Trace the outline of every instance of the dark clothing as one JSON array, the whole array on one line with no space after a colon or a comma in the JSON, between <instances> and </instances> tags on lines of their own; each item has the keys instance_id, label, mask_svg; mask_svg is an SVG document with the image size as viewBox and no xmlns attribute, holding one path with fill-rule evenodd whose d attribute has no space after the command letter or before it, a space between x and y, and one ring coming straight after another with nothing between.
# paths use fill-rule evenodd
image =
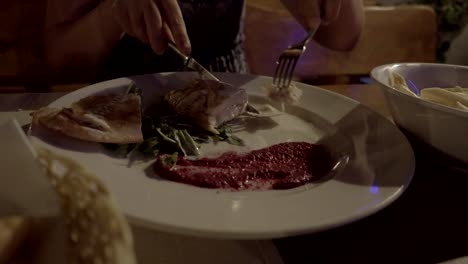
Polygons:
<instances>
[{"instance_id":1,"label":"dark clothing","mask_svg":"<svg viewBox=\"0 0 468 264\"><path fill-rule=\"evenodd\" d=\"M227 72L246 73L247 69L243 48L244 37L242 20L244 15L244 0L179 0L187 30L192 46L192 56L209 70L216 72ZM162 55L156 55L149 46L126 34L112 52L108 59L102 66L98 76L99 80L110 79L125 76L159 72L181 71L182 60L169 50Z\"/></svg>"}]
</instances>

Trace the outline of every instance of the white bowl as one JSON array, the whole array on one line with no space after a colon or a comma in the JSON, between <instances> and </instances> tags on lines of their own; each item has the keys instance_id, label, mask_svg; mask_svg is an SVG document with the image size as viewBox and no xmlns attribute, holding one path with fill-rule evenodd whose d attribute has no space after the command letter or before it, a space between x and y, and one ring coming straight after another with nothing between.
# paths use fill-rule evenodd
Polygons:
<instances>
[{"instance_id":1,"label":"white bowl","mask_svg":"<svg viewBox=\"0 0 468 264\"><path fill-rule=\"evenodd\" d=\"M437 104L417 98L399 91L389 86L389 70L393 71L401 75L406 79L411 90L417 94L424 88L435 87L440 87L444 88L457 86L468 87L468 67L444 64L422 63L400 63L379 66L373 69L370 76L377 82L383 91L395 123L408 132L439 151L463 162L468 163L468 112Z\"/></svg>"}]
</instances>

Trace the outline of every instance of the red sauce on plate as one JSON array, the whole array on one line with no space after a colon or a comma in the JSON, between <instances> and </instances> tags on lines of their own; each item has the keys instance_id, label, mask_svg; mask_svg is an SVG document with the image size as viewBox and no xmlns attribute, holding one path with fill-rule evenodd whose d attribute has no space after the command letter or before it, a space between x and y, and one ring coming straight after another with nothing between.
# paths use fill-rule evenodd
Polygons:
<instances>
[{"instance_id":1,"label":"red sauce on plate","mask_svg":"<svg viewBox=\"0 0 468 264\"><path fill-rule=\"evenodd\" d=\"M330 153L321 145L317 145L304 142L287 142L274 145L267 148L252 151L248 153L227 152L216 158L204 158L196 160L190 160L179 156L175 166L169 166L162 161L166 156L160 155L154 165L155 172L160 176L169 180L207 188L219 188L240 190L251 189L289 189L315 181L328 174L334 165Z\"/></svg>"}]
</instances>

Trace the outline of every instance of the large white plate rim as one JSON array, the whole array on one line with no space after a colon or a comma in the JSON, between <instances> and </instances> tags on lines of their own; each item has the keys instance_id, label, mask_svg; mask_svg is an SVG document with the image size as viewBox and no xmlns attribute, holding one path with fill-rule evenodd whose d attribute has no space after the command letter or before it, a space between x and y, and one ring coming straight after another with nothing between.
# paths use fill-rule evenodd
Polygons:
<instances>
[{"instance_id":1,"label":"large white plate rim","mask_svg":"<svg viewBox=\"0 0 468 264\"><path fill-rule=\"evenodd\" d=\"M275 199L275 208L264 205L265 201L261 199L257 201L250 199L246 204L241 197L234 199L213 199L212 195L203 196L199 202L205 202L209 204L217 203L217 207L211 208L205 208L203 212L198 211L201 207L186 206L187 204L152 200L141 206L135 206L135 201L128 199L129 194L108 177L102 179L109 185L123 211L133 220L139 223L151 226L160 230L204 236L231 238L266 238L277 237L321 230L357 220L370 214L386 206L396 199L404 190L409 183L414 169L414 158L410 147L405 138L395 127L394 132L396 138L401 142L399 152L404 154L407 160L400 160L400 172L408 175L400 177L402 181L394 186L374 186L370 185L362 186L332 180L315 187L313 191L295 193L287 199ZM327 118L332 123L337 122L347 114L359 107L365 109L358 102L343 96L332 93L316 87L298 84L304 91L305 96L311 93L336 100L340 104L341 111L329 112ZM63 106L68 100L75 100L99 90L126 84L129 79L123 78L93 85L69 94L51 104L53 106ZM270 81L268 77L244 76L251 79L245 86L259 85ZM234 81L240 77L236 75L223 74L219 77L225 80ZM134 77L136 81L150 78L161 79L160 75ZM323 105L315 104L308 107L319 112ZM388 122L369 111L369 116L377 116L376 120L383 123ZM181 201L186 199L174 194L172 197ZM219 218L211 224L207 217ZM378 190L378 193L373 193L369 190ZM151 212L150 207L156 208ZM277 217L280 210L281 217ZM373 175L378 178L382 175ZM237 211L232 209L237 206ZM330 109L334 107L329 105Z\"/></svg>"}]
</instances>

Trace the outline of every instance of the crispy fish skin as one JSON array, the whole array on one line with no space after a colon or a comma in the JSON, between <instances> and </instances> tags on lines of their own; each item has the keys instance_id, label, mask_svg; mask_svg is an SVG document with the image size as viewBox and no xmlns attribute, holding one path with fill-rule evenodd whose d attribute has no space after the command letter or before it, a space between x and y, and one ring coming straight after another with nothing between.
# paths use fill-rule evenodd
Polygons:
<instances>
[{"instance_id":1,"label":"crispy fish skin","mask_svg":"<svg viewBox=\"0 0 468 264\"><path fill-rule=\"evenodd\" d=\"M225 83L214 80L196 80L183 87L178 89L172 90L165 95L165 99L177 114L191 119L193 123L210 132L217 133L216 128L222 124L237 117L245 111L248 101L248 97L245 90Z\"/></svg>"},{"instance_id":2,"label":"crispy fish skin","mask_svg":"<svg viewBox=\"0 0 468 264\"><path fill-rule=\"evenodd\" d=\"M72 104L70 108L65 108L61 109L48 107L42 108L33 113L33 129L39 126L68 136L86 141L106 143L115 143L119 144L138 143L143 141L143 137L141 129L141 100L140 96L133 94L120 95L114 94L106 94L86 97Z\"/></svg>"}]
</instances>

